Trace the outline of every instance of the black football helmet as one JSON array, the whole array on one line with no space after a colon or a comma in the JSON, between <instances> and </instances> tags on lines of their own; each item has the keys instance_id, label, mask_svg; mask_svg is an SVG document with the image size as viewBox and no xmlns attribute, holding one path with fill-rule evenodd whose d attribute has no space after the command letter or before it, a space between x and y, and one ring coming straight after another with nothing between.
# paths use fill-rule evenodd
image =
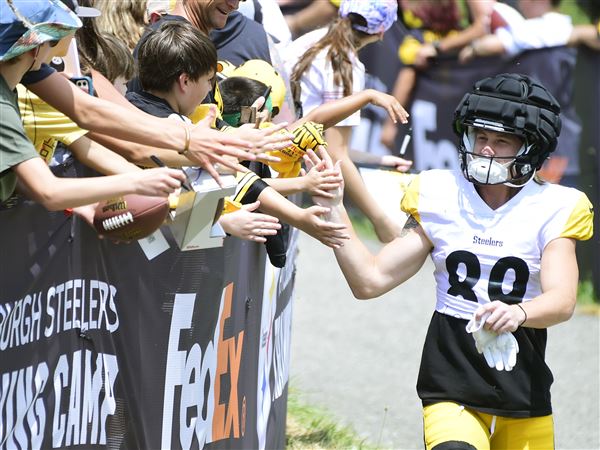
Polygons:
<instances>
[{"instance_id":1,"label":"black football helmet","mask_svg":"<svg viewBox=\"0 0 600 450\"><path fill-rule=\"evenodd\" d=\"M459 149L462 170L467 180L481 184L510 184L521 185L530 180L546 159L556 148L561 128L560 106L555 98L542 84L526 75L506 73L483 79L475 83L473 90L464 96L455 111L453 129L460 138ZM482 180L480 176L476 178L469 171L469 162L475 157L482 157L473 153L473 131L477 128L513 134L523 139L523 145L514 159L506 167L506 179L492 181Z\"/></svg>"}]
</instances>

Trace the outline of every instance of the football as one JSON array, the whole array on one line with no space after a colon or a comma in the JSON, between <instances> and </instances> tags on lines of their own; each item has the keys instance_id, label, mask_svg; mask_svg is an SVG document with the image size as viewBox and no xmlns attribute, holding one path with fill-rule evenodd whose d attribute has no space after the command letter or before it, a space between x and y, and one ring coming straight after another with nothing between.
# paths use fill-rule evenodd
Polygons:
<instances>
[{"instance_id":1,"label":"football","mask_svg":"<svg viewBox=\"0 0 600 450\"><path fill-rule=\"evenodd\" d=\"M167 197L158 197L130 194L98 203L94 216L94 226L97 232L102 235L114 240L125 241L137 240L147 237L159 228L167 218L169 211L169 205Z\"/></svg>"}]
</instances>

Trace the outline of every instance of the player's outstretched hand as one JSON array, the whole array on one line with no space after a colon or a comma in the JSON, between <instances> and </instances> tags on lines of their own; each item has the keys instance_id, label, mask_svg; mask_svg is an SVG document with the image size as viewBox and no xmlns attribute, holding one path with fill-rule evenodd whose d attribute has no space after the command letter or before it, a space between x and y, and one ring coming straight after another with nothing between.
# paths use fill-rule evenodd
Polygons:
<instances>
[{"instance_id":1,"label":"player's outstretched hand","mask_svg":"<svg viewBox=\"0 0 600 450\"><path fill-rule=\"evenodd\" d=\"M262 243L266 242L266 236L275 235L281 226L277 218L266 214L253 212L260 206L260 200L250 204L244 205L240 210L221 216L219 222L225 231L231 235L247 240Z\"/></svg>"},{"instance_id":2,"label":"player's outstretched hand","mask_svg":"<svg viewBox=\"0 0 600 450\"><path fill-rule=\"evenodd\" d=\"M344 245L344 241L350 237L346 231L347 229L346 225L333 222L324 219L330 212L330 208L317 205L304 209L304 217L299 228L328 247L335 248L339 248Z\"/></svg>"}]
</instances>

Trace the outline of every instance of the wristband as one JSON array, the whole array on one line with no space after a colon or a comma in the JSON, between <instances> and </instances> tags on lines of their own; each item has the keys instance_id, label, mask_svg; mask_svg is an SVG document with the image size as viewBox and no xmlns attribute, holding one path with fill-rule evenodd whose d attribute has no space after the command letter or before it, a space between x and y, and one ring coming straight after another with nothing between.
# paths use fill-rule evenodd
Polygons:
<instances>
[{"instance_id":1,"label":"wristband","mask_svg":"<svg viewBox=\"0 0 600 450\"><path fill-rule=\"evenodd\" d=\"M520 308L524 314L524 319L519 325L520 328L527 320L528 319L527 314L523 307L519 304L516 304L516 306Z\"/></svg>"},{"instance_id":2,"label":"wristband","mask_svg":"<svg viewBox=\"0 0 600 450\"><path fill-rule=\"evenodd\" d=\"M185 125L184 124L185 138L185 142L183 150L182 150L178 152L180 155L184 155L188 152L190 144L191 138L190 132L189 128Z\"/></svg>"},{"instance_id":3,"label":"wristband","mask_svg":"<svg viewBox=\"0 0 600 450\"><path fill-rule=\"evenodd\" d=\"M65 208L63 211L64 215L67 217L71 217L73 214L73 208Z\"/></svg>"}]
</instances>

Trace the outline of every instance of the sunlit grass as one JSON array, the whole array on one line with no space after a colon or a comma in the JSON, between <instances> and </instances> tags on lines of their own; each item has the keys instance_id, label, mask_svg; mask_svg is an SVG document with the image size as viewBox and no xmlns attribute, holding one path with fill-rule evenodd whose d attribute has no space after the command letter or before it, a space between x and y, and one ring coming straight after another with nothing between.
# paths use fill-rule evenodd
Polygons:
<instances>
[{"instance_id":1,"label":"sunlit grass","mask_svg":"<svg viewBox=\"0 0 600 450\"><path fill-rule=\"evenodd\" d=\"M308 405L302 402L298 391L292 388L288 392L288 406L286 428L286 449L353 449L372 450L376 448L369 445L350 428L340 425L329 412L323 409Z\"/></svg>"}]
</instances>

